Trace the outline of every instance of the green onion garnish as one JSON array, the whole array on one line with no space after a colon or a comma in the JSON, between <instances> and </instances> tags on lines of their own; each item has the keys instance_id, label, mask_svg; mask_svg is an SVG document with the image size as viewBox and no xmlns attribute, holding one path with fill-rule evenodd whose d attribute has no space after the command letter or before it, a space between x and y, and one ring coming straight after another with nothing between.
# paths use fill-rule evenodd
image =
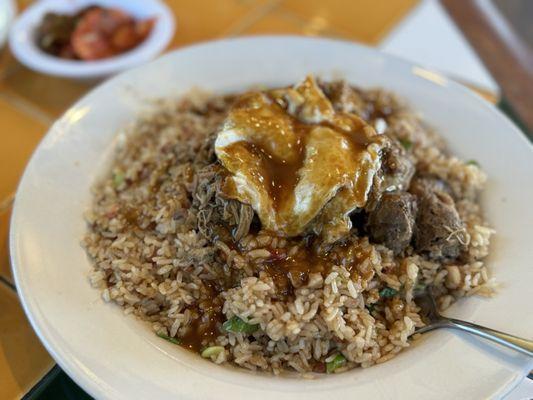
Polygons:
<instances>
[{"instance_id":1,"label":"green onion garnish","mask_svg":"<svg viewBox=\"0 0 533 400\"><path fill-rule=\"evenodd\" d=\"M204 358L209 358L212 356L216 356L222 352L223 350L224 352L224 347L220 346L209 346L202 350L201 355Z\"/></svg>"},{"instance_id":2,"label":"green onion garnish","mask_svg":"<svg viewBox=\"0 0 533 400\"><path fill-rule=\"evenodd\" d=\"M346 359L343 355L339 353L334 358L334 359L326 363L326 371L327 373L331 373L335 371L338 368L342 366L346 363Z\"/></svg>"},{"instance_id":3,"label":"green onion garnish","mask_svg":"<svg viewBox=\"0 0 533 400\"><path fill-rule=\"evenodd\" d=\"M397 293L398 295L398 290L388 287L386 287L379 292L380 297L385 298L389 298L394 297Z\"/></svg>"},{"instance_id":4,"label":"green onion garnish","mask_svg":"<svg viewBox=\"0 0 533 400\"><path fill-rule=\"evenodd\" d=\"M399 139L400 143L404 149L408 151L412 148L413 144L414 143L407 139Z\"/></svg>"},{"instance_id":5,"label":"green onion garnish","mask_svg":"<svg viewBox=\"0 0 533 400\"><path fill-rule=\"evenodd\" d=\"M116 172L113 176L113 184L115 187L116 188L121 186L125 179L125 178L124 174L120 172Z\"/></svg>"},{"instance_id":6,"label":"green onion garnish","mask_svg":"<svg viewBox=\"0 0 533 400\"><path fill-rule=\"evenodd\" d=\"M177 345L181 344L181 341L179 339L172 337L168 336L168 335L161 333L157 333L156 335L161 338L169 342Z\"/></svg>"},{"instance_id":7,"label":"green onion garnish","mask_svg":"<svg viewBox=\"0 0 533 400\"><path fill-rule=\"evenodd\" d=\"M231 332L240 332L248 334L252 334L260 328L258 324L253 325L246 322L240 318L235 316L223 323L224 330Z\"/></svg>"}]
</instances>

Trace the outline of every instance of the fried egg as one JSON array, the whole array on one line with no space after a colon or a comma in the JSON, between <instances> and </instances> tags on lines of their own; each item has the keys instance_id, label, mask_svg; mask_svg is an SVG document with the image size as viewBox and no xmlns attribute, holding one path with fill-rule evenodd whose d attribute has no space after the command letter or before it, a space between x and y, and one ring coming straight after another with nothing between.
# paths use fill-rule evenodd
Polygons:
<instances>
[{"instance_id":1,"label":"fried egg","mask_svg":"<svg viewBox=\"0 0 533 400\"><path fill-rule=\"evenodd\" d=\"M356 115L336 111L311 75L294 87L260 92L250 92L238 99L229 112L215 140L215 152L220 162L227 172L222 191L226 196L251 205L261 221L263 228L290 237L306 233L311 230L332 242L347 234L351 227L349 215L352 211L365 206L375 176L381 165L381 151L387 139Z\"/></svg>"}]
</instances>

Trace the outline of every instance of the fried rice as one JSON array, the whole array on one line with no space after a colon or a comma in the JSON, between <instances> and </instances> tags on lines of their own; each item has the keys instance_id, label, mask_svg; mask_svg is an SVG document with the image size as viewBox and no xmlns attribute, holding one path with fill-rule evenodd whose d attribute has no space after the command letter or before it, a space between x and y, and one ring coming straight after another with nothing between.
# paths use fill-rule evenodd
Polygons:
<instances>
[{"instance_id":1,"label":"fried rice","mask_svg":"<svg viewBox=\"0 0 533 400\"><path fill-rule=\"evenodd\" d=\"M355 231L341 243L333 246L328 253L328 268L312 270L302 279L271 269L272 261L288 255L308 257L306 240L283 238L262 229L250 206L226 198L220 193L221 175L213 147L216 133L234 99L233 95L221 96L192 92L177 100L162 101L122 132L110 172L94 186L94 202L86 217L88 228L83 244L93 264L90 281L105 301L114 303L149 324L158 335L199 353L218 364L229 363L252 370L270 371L275 374L290 370L305 374L312 372L338 372L385 362L412 344L411 334L425 323L415 299L416 291L431 285L442 310L459 298L474 295L492 295L495 285L483 261L489 251L489 240L493 232L483 218L478 199L487 177L475 162L463 162L449 153L442 138L426 126L414 112L392 94L380 89L357 89L362 101L358 115L369 118L365 110L388 110L369 122L387 135L407 144L418 173L427 173L446 181L456 201L457 210L465 226L460 238L465 248L460 258L446 262L431 259L410 246L398 257L383 244L373 243L368 236ZM222 223L233 228L230 236L217 229Z\"/></svg>"}]
</instances>

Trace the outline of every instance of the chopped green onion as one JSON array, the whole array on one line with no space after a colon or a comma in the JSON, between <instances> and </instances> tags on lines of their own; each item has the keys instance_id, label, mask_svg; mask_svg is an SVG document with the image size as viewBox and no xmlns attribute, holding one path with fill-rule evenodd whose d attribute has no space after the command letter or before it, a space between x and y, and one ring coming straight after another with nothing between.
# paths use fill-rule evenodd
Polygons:
<instances>
[{"instance_id":1,"label":"chopped green onion","mask_svg":"<svg viewBox=\"0 0 533 400\"><path fill-rule=\"evenodd\" d=\"M224 347L220 346L210 346L201 351L201 356L204 358L209 358L212 356L216 356L222 352L223 350L224 352Z\"/></svg>"},{"instance_id":2,"label":"chopped green onion","mask_svg":"<svg viewBox=\"0 0 533 400\"><path fill-rule=\"evenodd\" d=\"M417 283L414 288L414 291L417 292L421 292L425 290L427 286L426 284L421 283Z\"/></svg>"},{"instance_id":3,"label":"chopped green onion","mask_svg":"<svg viewBox=\"0 0 533 400\"><path fill-rule=\"evenodd\" d=\"M341 354L337 354L334 358L334 359L326 363L326 371L327 373L331 373L335 371L338 368L342 366L346 363L346 358Z\"/></svg>"},{"instance_id":4,"label":"chopped green onion","mask_svg":"<svg viewBox=\"0 0 533 400\"><path fill-rule=\"evenodd\" d=\"M372 313L375 309L375 304L369 304L365 305L365 308L370 312L368 313Z\"/></svg>"},{"instance_id":5,"label":"chopped green onion","mask_svg":"<svg viewBox=\"0 0 533 400\"><path fill-rule=\"evenodd\" d=\"M120 172L116 172L113 176L113 183L115 187L117 187L121 186L125 179L125 178L124 174Z\"/></svg>"},{"instance_id":6,"label":"chopped green onion","mask_svg":"<svg viewBox=\"0 0 533 400\"><path fill-rule=\"evenodd\" d=\"M223 323L224 330L231 332L240 332L244 333L249 334L253 333L259 329L259 325L255 324L253 325L246 322L240 318L235 316Z\"/></svg>"},{"instance_id":7,"label":"chopped green onion","mask_svg":"<svg viewBox=\"0 0 533 400\"><path fill-rule=\"evenodd\" d=\"M473 160L468 160L466 163L466 165L473 165L479 167L479 163L475 160L471 159Z\"/></svg>"},{"instance_id":8,"label":"chopped green onion","mask_svg":"<svg viewBox=\"0 0 533 400\"><path fill-rule=\"evenodd\" d=\"M400 143L403 147L407 151L411 149L414 143L407 139L399 139Z\"/></svg>"},{"instance_id":9,"label":"chopped green onion","mask_svg":"<svg viewBox=\"0 0 533 400\"><path fill-rule=\"evenodd\" d=\"M390 298L398 294L398 290L388 287L386 287L379 292L380 297L385 298Z\"/></svg>"},{"instance_id":10,"label":"chopped green onion","mask_svg":"<svg viewBox=\"0 0 533 400\"><path fill-rule=\"evenodd\" d=\"M168 336L165 334L161 333L157 333L156 335L161 338L171 343L178 345L181 343L179 339L172 337Z\"/></svg>"}]
</instances>

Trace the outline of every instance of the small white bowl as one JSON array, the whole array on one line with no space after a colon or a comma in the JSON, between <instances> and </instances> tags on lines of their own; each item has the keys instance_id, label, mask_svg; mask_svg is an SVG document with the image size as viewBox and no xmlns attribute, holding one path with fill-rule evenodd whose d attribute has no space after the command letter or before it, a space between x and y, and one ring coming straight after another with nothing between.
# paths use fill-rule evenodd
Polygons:
<instances>
[{"instance_id":1,"label":"small white bowl","mask_svg":"<svg viewBox=\"0 0 533 400\"><path fill-rule=\"evenodd\" d=\"M14 0L0 0L0 48L4 47L8 34L9 28L15 16L16 12L16 5Z\"/></svg>"},{"instance_id":2,"label":"small white bowl","mask_svg":"<svg viewBox=\"0 0 533 400\"><path fill-rule=\"evenodd\" d=\"M164 50L173 36L175 24L172 12L160 0L130 0L126 1L116 0L41 0L30 7L19 16L13 25L9 35L9 43L11 50L17 59L27 67L39 72L56 76L81 79L102 78L141 64L151 60ZM106 7L113 7L122 9L139 19L155 17L156 22L149 36L140 44L132 50L110 58L96 61L79 61L67 60L47 54L37 47L34 33L47 12L54 12L72 14L86 6L95 4Z\"/></svg>"}]
</instances>

